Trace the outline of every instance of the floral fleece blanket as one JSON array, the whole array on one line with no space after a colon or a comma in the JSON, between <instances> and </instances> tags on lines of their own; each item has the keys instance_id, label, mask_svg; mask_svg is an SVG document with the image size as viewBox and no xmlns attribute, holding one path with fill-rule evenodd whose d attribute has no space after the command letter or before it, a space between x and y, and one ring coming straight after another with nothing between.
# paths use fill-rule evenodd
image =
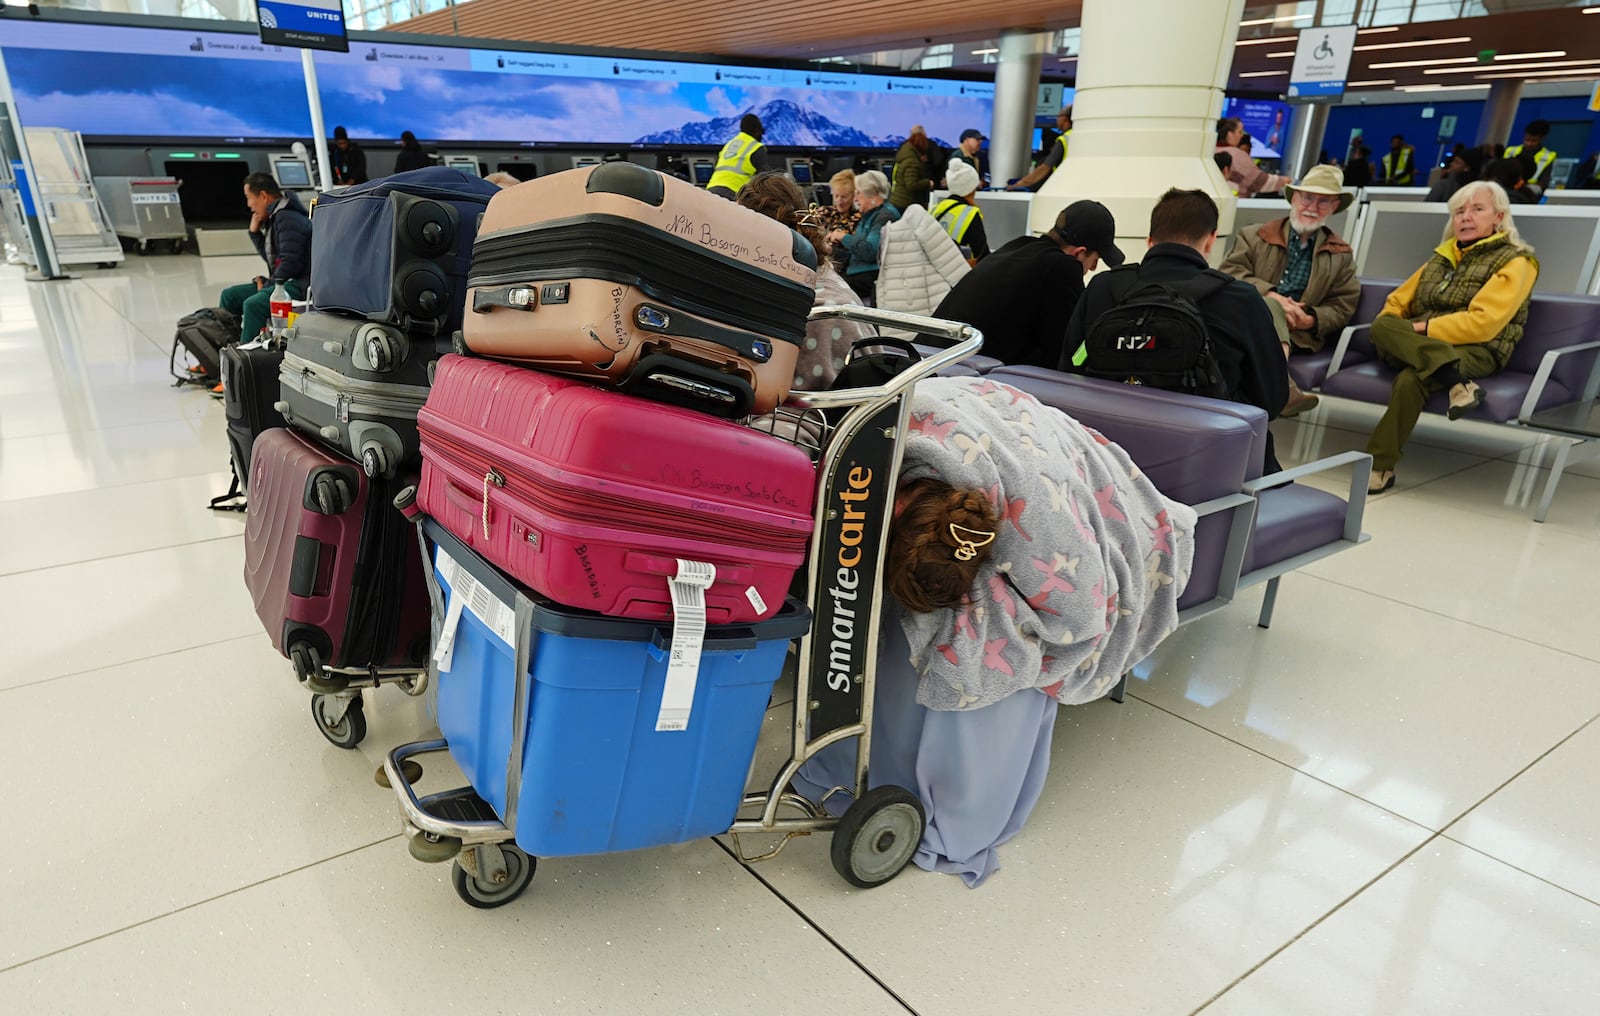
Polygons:
<instances>
[{"instance_id":1,"label":"floral fleece blanket","mask_svg":"<svg viewBox=\"0 0 1600 1016\"><path fill-rule=\"evenodd\" d=\"M1196 515L1188 506L1164 499L1119 446L1021 390L983 378L931 378L915 387L900 484L927 477L987 492L1001 520L993 551L962 607L927 613L904 612L902 621L921 680L916 701L936 711L983 708L1021 689L1037 688L1065 704L1085 703L1108 694L1126 670L1148 655L1177 625L1177 602L1190 576Z\"/></svg>"}]
</instances>

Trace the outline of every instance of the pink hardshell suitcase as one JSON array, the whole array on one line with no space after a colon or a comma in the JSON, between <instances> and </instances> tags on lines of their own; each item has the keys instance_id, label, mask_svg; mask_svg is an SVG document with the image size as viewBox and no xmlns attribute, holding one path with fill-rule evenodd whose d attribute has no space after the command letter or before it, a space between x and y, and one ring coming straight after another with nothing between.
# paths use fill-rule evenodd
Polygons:
<instances>
[{"instance_id":1,"label":"pink hardshell suitcase","mask_svg":"<svg viewBox=\"0 0 1600 1016\"><path fill-rule=\"evenodd\" d=\"M805 451L785 441L715 417L507 364L452 355L441 358L433 388L419 416L423 463L418 502L423 510L497 567L557 603L619 617L669 621L674 616L669 584L681 558L716 565L715 583L705 592L707 622L719 625L765 619L779 611L794 573L806 559L811 528L816 469Z\"/></svg>"},{"instance_id":2,"label":"pink hardshell suitcase","mask_svg":"<svg viewBox=\"0 0 1600 1016\"><path fill-rule=\"evenodd\" d=\"M245 535L245 579L257 613L275 647L293 662L302 681L327 666L407 665L425 660L431 630L428 592L413 528L392 504L385 484L369 481L361 467L282 427L263 431L255 441L250 462L250 502Z\"/></svg>"}]
</instances>

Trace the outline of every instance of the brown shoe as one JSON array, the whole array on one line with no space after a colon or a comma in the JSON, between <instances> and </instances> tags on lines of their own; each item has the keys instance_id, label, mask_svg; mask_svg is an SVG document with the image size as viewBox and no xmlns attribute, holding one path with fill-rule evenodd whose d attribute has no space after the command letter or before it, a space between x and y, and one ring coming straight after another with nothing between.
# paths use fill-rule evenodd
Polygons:
<instances>
[{"instance_id":1,"label":"brown shoe","mask_svg":"<svg viewBox=\"0 0 1600 1016\"><path fill-rule=\"evenodd\" d=\"M1320 400L1317 394L1303 391L1291 380L1289 388L1290 392L1288 401L1280 413L1280 417L1293 417L1315 408Z\"/></svg>"},{"instance_id":2,"label":"brown shoe","mask_svg":"<svg viewBox=\"0 0 1600 1016\"><path fill-rule=\"evenodd\" d=\"M1483 402L1485 397L1482 388L1471 380L1453 385L1449 390L1447 415L1450 420L1457 420L1478 407Z\"/></svg>"}]
</instances>

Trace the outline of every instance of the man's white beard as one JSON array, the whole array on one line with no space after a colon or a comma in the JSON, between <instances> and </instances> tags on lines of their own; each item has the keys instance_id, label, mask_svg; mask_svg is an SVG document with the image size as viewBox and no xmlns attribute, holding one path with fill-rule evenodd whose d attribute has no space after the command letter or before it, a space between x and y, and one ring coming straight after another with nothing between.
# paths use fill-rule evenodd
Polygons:
<instances>
[{"instance_id":1,"label":"man's white beard","mask_svg":"<svg viewBox=\"0 0 1600 1016\"><path fill-rule=\"evenodd\" d=\"M1289 223L1292 230L1302 238L1313 234L1325 224L1326 218L1317 218L1309 226L1304 223L1299 213L1293 211L1289 217Z\"/></svg>"}]
</instances>

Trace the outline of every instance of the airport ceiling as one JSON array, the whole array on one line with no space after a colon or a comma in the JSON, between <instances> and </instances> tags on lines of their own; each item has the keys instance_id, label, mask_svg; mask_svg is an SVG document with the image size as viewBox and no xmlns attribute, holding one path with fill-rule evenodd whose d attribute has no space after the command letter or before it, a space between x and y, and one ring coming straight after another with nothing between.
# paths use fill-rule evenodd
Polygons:
<instances>
[{"instance_id":1,"label":"airport ceiling","mask_svg":"<svg viewBox=\"0 0 1600 1016\"><path fill-rule=\"evenodd\" d=\"M524 0L473 0L390 26L392 30L536 43L799 60L847 55L866 62L872 54L916 54L931 45L951 44L954 70L992 74L994 40L1002 28L1055 31L1079 25L1082 0L871 0L794 0L782 6L759 0L689 3L684 0L633 0L624 4L529 4ZM1352 93L1402 89L1445 90L1520 76L1531 82L1600 79L1600 7L1538 0L1485 0L1462 7L1506 11L1486 16L1362 29L1349 77ZM1228 88L1272 94L1286 89L1297 29L1312 22L1279 14L1308 5L1247 6ZM1072 79L1076 62L1069 53L1046 56L1044 75ZM1496 51L1490 64L1476 62L1484 49ZM1438 10L1437 0L1415 1Z\"/></svg>"}]
</instances>

